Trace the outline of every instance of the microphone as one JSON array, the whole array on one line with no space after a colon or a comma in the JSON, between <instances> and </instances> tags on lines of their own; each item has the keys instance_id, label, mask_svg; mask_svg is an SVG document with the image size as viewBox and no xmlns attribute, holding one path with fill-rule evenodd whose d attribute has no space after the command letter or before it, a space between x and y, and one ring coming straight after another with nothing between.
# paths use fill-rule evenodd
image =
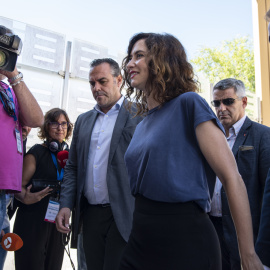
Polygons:
<instances>
[{"instance_id":1,"label":"microphone","mask_svg":"<svg viewBox=\"0 0 270 270\"><path fill-rule=\"evenodd\" d=\"M13 233L6 233L3 237L1 241L1 245L4 250L9 251L16 251L20 249L23 245L23 242L21 238L17 234Z\"/></svg>"},{"instance_id":2,"label":"microphone","mask_svg":"<svg viewBox=\"0 0 270 270\"><path fill-rule=\"evenodd\" d=\"M62 167L60 168L64 168L68 159L69 152L67 150L63 150L63 151L58 152L57 156L57 160L59 164Z\"/></svg>"}]
</instances>

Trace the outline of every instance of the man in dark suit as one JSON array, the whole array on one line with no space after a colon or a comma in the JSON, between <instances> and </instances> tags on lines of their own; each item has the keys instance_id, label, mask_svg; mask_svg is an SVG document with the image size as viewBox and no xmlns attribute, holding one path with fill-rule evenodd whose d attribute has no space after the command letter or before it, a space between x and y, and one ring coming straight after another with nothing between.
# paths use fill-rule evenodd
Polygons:
<instances>
[{"instance_id":1,"label":"man in dark suit","mask_svg":"<svg viewBox=\"0 0 270 270\"><path fill-rule=\"evenodd\" d=\"M126 108L127 102L120 92L122 81L119 65L113 59L97 59L92 62L90 66L89 80L93 96L97 102L94 109L79 116L76 122L68 160L65 171L60 200L60 210L56 220L57 227L60 232L68 233L70 213L75 203L75 235L78 231L80 215L82 216L83 228L83 244L88 269L95 270L117 269L125 246L131 230L134 201L131 195L129 182L124 160L124 155L135 130L137 124L141 121L141 117L134 117Z\"/></svg>"},{"instance_id":2,"label":"man in dark suit","mask_svg":"<svg viewBox=\"0 0 270 270\"><path fill-rule=\"evenodd\" d=\"M262 207L260 225L258 236L255 247L256 251L264 265L264 269L266 270L270 270L270 171L269 169L265 185ZM266 12L265 18L268 22L268 29L269 43L270 41L270 9Z\"/></svg>"},{"instance_id":3,"label":"man in dark suit","mask_svg":"<svg viewBox=\"0 0 270 270\"><path fill-rule=\"evenodd\" d=\"M260 224L261 206L265 182L268 170L270 166L270 128L250 120L245 114L245 109L247 105L247 99L243 82L235 79L230 78L221 81L216 84L213 89L213 99L212 104L215 108L217 115L225 130L228 143L235 157L239 171L243 179L246 186L250 204L252 218L254 242L256 241ZM241 270L239 254L236 235L225 192L218 178L216 180L214 192L212 199L210 217L215 227L219 237L222 254L222 262L223 270Z\"/></svg>"},{"instance_id":4,"label":"man in dark suit","mask_svg":"<svg viewBox=\"0 0 270 270\"><path fill-rule=\"evenodd\" d=\"M256 252L261 260L264 266L264 270L269 270L270 268L270 171L269 169L265 185L262 207L260 225L259 231L255 247Z\"/></svg>"}]
</instances>

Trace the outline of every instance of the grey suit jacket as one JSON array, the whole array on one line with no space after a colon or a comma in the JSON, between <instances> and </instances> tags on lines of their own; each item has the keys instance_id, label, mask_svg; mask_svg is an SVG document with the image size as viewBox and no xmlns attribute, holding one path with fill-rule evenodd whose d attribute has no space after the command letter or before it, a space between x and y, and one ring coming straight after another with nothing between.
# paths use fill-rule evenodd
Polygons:
<instances>
[{"instance_id":1,"label":"grey suit jacket","mask_svg":"<svg viewBox=\"0 0 270 270\"><path fill-rule=\"evenodd\" d=\"M260 224L261 207L265 182L270 164L270 128L252 121L247 117L241 129L240 130L233 147L232 151L235 157L239 172L241 175L246 186L251 210L254 241L256 242ZM223 187L221 191L222 209L222 219L225 242L232 255L236 260L240 260L239 255L236 234L227 199L227 198Z\"/></svg>"},{"instance_id":2,"label":"grey suit jacket","mask_svg":"<svg viewBox=\"0 0 270 270\"><path fill-rule=\"evenodd\" d=\"M129 181L124 159L124 155L131 140L137 124L143 119L140 117L133 117L126 109L124 105L128 102L124 100L119 112L112 135L108 162L107 177L107 183L111 207L116 224L119 231L123 238L127 241L131 230L132 222L132 218L134 207L134 199L131 194ZM78 231L80 215L82 214L83 207L86 200L83 194L83 190L86 179L86 170L92 131L98 115L97 110L92 110L79 116L76 122L69 154L69 158L65 168L63 183L61 189L60 204L60 208L67 207L72 210L75 204L75 237Z\"/></svg>"}]
</instances>

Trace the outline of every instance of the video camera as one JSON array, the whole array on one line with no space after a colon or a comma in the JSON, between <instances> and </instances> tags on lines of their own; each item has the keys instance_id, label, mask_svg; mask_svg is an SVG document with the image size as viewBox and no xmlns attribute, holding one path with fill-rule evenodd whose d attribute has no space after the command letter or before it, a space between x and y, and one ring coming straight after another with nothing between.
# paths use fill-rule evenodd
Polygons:
<instances>
[{"instance_id":1,"label":"video camera","mask_svg":"<svg viewBox=\"0 0 270 270\"><path fill-rule=\"evenodd\" d=\"M16 35L9 33L8 29L0 24L0 69L8 71L13 71L16 65L18 55L21 53L22 46L22 42L20 38Z\"/></svg>"}]
</instances>

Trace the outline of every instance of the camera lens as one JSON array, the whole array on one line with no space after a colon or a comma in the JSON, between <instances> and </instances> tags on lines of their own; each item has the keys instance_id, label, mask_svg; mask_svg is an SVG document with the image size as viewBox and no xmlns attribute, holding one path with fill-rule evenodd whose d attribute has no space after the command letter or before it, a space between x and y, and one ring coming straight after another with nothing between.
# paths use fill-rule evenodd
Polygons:
<instances>
[{"instance_id":1,"label":"camera lens","mask_svg":"<svg viewBox=\"0 0 270 270\"><path fill-rule=\"evenodd\" d=\"M4 66L6 63L6 54L2 51L0 49L0 68Z\"/></svg>"}]
</instances>

